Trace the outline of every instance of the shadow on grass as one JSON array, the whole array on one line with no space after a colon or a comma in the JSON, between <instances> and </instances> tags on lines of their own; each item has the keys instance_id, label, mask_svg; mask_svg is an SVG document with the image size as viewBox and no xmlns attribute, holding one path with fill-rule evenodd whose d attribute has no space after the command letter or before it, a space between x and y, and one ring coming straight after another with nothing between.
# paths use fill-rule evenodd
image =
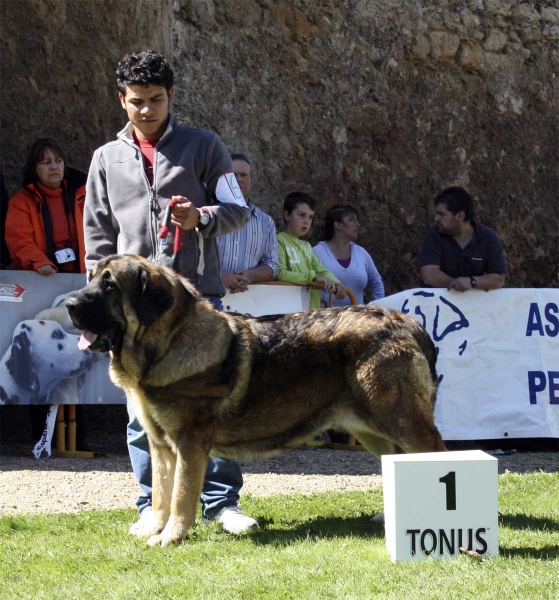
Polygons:
<instances>
[{"instance_id":1,"label":"shadow on grass","mask_svg":"<svg viewBox=\"0 0 559 600\"><path fill-rule=\"evenodd\" d=\"M532 558L545 561L557 560L559 557L559 546L546 546L537 549L531 547L509 548L500 546L500 556L507 558Z\"/></svg>"},{"instance_id":2,"label":"shadow on grass","mask_svg":"<svg viewBox=\"0 0 559 600\"><path fill-rule=\"evenodd\" d=\"M300 447L274 457L241 462L243 474L248 475L272 473L276 475L360 475L364 476L381 475L381 463L376 457L365 451L354 452L341 450ZM98 471L132 473L130 461L127 453L110 452L106 454L97 451L94 445L95 459L82 459L57 457L38 460L32 456L23 454L23 449L16 450L0 448L0 455L3 471L65 472L69 471L89 473ZM27 449L33 447L33 443L29 442Z\"/></svg>"},{"instance_id":3,"label":"shadow on grass","mask_svg":"<svg viewBox=\"0 0 559 600\"><path fill-rule=\"evenodd\" d=\"M522 530L536 530L544 532L559 531L559 521L552 519L533 516L529 516L522 514L515 514L511 515L499 515L499 525L513 529Z\"/></svg>"},{"instance_id":4,"label":"shadow on grass","mask_svg":"<svg viewBox=\"0 0 559 600\"><path fill-rule=\"evenodd\" d=\"M552 519L533 516L529 516L522 514L515 514L511 515L501 515L499 518L499 526L517 530L530 530L539 533L551 533L559 531L559 521ZM508 558L532 558L540 560L555 560L559 558L559 544L544 546L540 548L526 547L518 547L510 548L501 545L500 550L501 556Z\"/></svg>"},{"instance_id":5,"label":"shadow on grass","mask_svg":"<svg viewBox=\"0 0 559 600\"><path fill-rule=\"evenodd\" d=\"M319 517L309 522L298 524L288 529L280 529L274 528L274 522L270 520L259 520L261 528L250 535L255 543L261 545L275 545L279 546L296 544L307 540L311 537L327 540L350 537L367 539L372 538L384 538L384 526L371 522L371 516L364 516L351 518L333 517Z\"/></svg>"}]
</instances>

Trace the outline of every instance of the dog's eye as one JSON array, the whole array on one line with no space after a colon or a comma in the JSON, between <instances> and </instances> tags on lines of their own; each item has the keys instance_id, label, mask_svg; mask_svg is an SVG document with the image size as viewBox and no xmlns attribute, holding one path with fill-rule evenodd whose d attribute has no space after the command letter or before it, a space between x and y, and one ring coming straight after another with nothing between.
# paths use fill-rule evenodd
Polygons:
<instances>
[{"instance_id":1,"label":"dog's eye","mask_svg":"<svg viewBox=\"0 0 559 600\"><path fill-rule=\"evenodd\" d=\"M115 283L111 280L109 275L107 274L106 274L103 279L103 286L105 290L110 291L117 289Z\"/></svg>"},{"instance_id":2,"label":"dog's eye","mask_svg":"<svg viewBox=\"0 0 559 600\"><path fill-rule=\"evenodd\" d=\"M55 330L54 330L51 336L54 339L63 339L64 337L64 335L62 331L58 329L57 329Z\"/></svg>"}]
</instances>

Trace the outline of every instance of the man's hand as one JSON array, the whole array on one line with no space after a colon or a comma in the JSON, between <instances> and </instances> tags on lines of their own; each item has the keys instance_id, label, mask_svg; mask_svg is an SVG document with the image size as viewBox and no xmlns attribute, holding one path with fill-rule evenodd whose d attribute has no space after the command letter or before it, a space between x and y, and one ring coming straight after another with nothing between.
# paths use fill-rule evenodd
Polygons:
<instances>
[{"instance_id":1,"label":"man's hand","mask_svg":"<svg viewBox=\"0 0 559 600\"><path fill-rule=\"evenodd\" d=\"M176 200L179 202L172 209L171 224L177 226L183 230L189 230L194 228L198 225L199 215L197 208L186 197L180 196L172 196L172 200Z\"/></svg>"},{"instance_id":2,"label":"man's hand","mask_svg":"<svg viewBox=\"0 0 559 600\"><path fill-rule=\"evenodd\" d=\"M254 274L254 270L252 269L238 269L234 271L235 274L240 275L246 278L248 278L247 279L249 283L253 283L255 280Z\"/></svg>"},{"instance_id":3,"label":"man's hand","mask_svg":"<svg viewBox=\"0 0 559 600\"><path fill-rule=\"evenodd\" d=\"M44 276L48 276L52 275L56 273L56 270L50 265L43 265L37 269L37 273Z\"/></svg>"},{"instance_id":4,"label":"man's hand","mask_svg":"<svg viewBox=\"0 0 559 600\"><path fill-rule=\"evenodd\" d=\"M243 273L247 271L237 271L233 272L227 271L221 271L221 275L223 282L224 286L228 289L230 293L241 293L247 291L249 282L250 284L251 282L250 278L243 274Z\"/></svg>"},{"instance_id":5,"label":"man's hand","mask_svg":"<svg viewBox=\"0 0 559 600\"><path fill-rule=\"evenodd\" d=\"M448 284L448 290L453 289L460 292L464 292L472 289L470 277L459 277L451 280Z\"/></svg>"},{"instance_id":6,"label":"man's hand","mask_svg":"<svg viewBox=\"0 0 559 600\"><path fill-rule=\"evenodd\" d=\"M336 283L322 275L318 274L315 279L315 283L319 284L325 291L329 292L336 293Z\"/></svg>"}]
</instances>

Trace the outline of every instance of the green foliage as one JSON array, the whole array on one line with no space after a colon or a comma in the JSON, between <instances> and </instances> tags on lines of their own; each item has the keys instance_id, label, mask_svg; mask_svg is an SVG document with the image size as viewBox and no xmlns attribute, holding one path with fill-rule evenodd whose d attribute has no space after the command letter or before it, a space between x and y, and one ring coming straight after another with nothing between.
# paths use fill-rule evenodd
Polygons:
<instances>
[{"instance_id":1,"label":"green foliage","mask_svg":"<svg viewBox=\"0 0 559 600\"><path fill-rule=\"evenodd\" d=\"M127 535L127 528L136 519L135 511L84 512L78 515L50 515L5 517L0 520L0 545L2 549L0 583L5 599L144 599L171 600L183 598L201 599L311 599L356 599L381 598L429 599L504 598L550 599L559 597L559 474L506 474L500 477L500 557L482 560L463 556L455 560L432 560L392 564L385 548L383 527L372 523L369 517L382 510L382 491L319 494L312 496L243 497L243 508L260 522L261 530L236 538L222 532L217 525L197 525L183 544L165 549L148 547L145 542Z\"/></svg>"}]
</instances>

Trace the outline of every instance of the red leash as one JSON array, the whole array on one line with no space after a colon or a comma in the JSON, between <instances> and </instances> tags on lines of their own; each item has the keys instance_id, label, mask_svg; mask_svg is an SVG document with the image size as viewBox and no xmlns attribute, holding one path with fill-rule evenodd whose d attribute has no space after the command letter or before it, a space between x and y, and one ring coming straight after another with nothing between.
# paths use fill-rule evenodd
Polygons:
<instances>
[{"instance_id":1,"label":"red leash","mask_svg":"<svg viewBox=\"0 0 559 600\"><path fill-rule=\"evenodd\" d=\"M159 239L166 241L169 233L172 214L172 209L179 201L171 199L167 206L162 224L159 230ZM183 231L180 227L176 226L175 231L173 251L173 263L174 265L175 259L181 248Z\"/></svg>"}]
</instances>

